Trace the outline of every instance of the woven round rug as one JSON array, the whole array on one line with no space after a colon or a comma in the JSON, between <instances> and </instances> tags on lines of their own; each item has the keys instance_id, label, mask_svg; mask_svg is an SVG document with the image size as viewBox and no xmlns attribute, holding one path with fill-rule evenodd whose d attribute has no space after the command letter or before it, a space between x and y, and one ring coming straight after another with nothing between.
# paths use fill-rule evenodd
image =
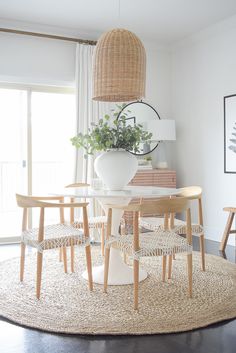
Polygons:
<instances>
[{"instance_id":1,"label":"woven round rug","mask_svg":"<svg viewBox=\"0 0 236 353\"><path fill-rule=\"evenodd\" d=\"M188 299L187 291L186 255L178 255L173 264L173 278L164 283L161 280L161 261L157 258L146 259L142 264L149 273L148 278L139 284L139 312L133 310L133 285L115 286L109 286L107 294L103 293L103 286L95 284L92 293L88 289L87 281L82 278L81 274L85 267L84 249L77 249L75 272L66 275L63 271L63 264L58 262L58 251L45 252L43 268L41 299L37 300L35 295L36 253L26 257L25 278L23 283L19 283L19 258L10 259L0 263L0 315L16 323L46 331L75 334L131 334L135 335L165 333L186 331L206 326L213 323L236 317L236 265L216 256L206 255L206 273L200 270L200 254L194 251L193 262L193 299ZM93 246L92 253L93 264L102 264L99 248Z\"/></svg>"}]
</instances>

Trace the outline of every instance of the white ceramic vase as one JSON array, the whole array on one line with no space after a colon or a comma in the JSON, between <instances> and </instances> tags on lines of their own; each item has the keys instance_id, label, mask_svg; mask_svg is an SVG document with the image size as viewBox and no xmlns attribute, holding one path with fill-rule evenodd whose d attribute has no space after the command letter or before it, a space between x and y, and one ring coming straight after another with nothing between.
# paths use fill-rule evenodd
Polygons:
<instances>
[{"instance_id":1,"label":"white ceramic vase","mask_svg":"<svg viewBox=\"0 0 236 353\"><path fill-rule=\"evenodd\" d=\"M94 166L97 176L102 180L109 190L122 190L131 180L134 176L137 170L138 166L138 162L136 157L132 154L124 150L120 149L113 149L108 151L104 152L95 159Z\"/></svg>"}]
</instances>

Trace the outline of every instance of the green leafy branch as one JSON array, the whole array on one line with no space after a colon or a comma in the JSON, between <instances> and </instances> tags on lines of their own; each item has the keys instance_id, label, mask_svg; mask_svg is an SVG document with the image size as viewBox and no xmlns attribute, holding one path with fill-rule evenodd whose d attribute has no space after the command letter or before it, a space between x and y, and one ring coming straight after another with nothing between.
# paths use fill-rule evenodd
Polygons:
<instances>
[{"instance_id":1,"label":"green leafy branch","mask_svg":"<svg viewBox=\"0 0 236 353\"><path fill-rule=\"evenodd\" d=\"M136 124L133 126L127 124L127 113L122 113L117 120L117 118L123 107L119 105L116 107L120 110L118 111L113 110L113 118L106 114L101 120L100 118L97 124L91 124L91 130L89 127L87 135L80 133L72 138L71 139L72 145L78 148L84 148L86 152L85 156L89 155L94 154L95 151L106 151L110 149L122 149L136 153L140 153L140 144L144 142L150 142L152 134L147 132L143 130L143 126L140 124Z\"/></svg>"}]
</instances>

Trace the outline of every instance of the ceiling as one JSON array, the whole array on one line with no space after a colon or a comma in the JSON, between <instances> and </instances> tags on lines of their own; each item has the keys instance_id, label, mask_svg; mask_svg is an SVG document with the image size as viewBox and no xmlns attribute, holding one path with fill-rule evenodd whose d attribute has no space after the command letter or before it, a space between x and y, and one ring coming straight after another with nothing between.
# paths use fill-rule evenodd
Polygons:
<instances>
[{"instance_id":1,"label":"ceiling","mask_svg":"<svg viewBox=\"0 0 236 353\"><path fill-rule=\"evenodd\" d=\"M76 33L85 33L87 38L96 39L103 32L109 29L117 27L124 27L134 32L143 39L153 41L155 41L160 44L171 44L214 24L236 14L236 0L124 0L19 0L0 0L0 19L4 21L18 21L27 22L34 24L67 28L72 30Z\"/></svg>"}]
</instances>

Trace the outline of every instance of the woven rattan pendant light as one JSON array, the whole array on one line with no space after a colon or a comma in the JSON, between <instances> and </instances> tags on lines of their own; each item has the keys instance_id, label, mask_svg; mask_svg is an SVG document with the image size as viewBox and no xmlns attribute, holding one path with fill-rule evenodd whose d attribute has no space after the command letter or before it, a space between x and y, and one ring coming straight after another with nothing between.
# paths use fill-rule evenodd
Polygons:
<instances>
[{"instance_id":1,"label":"woven rattan pendant light","mask_svg":"<svg viewBox=\"0 0 236 353\"><path fill-rule=\"evenodd\" d=\"M145 96L146 66L146 58L145 49L139 38L133 33L125 29L114 29L103 34L98 41L95 50L93 60L93 99L98 101L117 102L127 102L140 99Z\"/></svg>"}]
</instances>

